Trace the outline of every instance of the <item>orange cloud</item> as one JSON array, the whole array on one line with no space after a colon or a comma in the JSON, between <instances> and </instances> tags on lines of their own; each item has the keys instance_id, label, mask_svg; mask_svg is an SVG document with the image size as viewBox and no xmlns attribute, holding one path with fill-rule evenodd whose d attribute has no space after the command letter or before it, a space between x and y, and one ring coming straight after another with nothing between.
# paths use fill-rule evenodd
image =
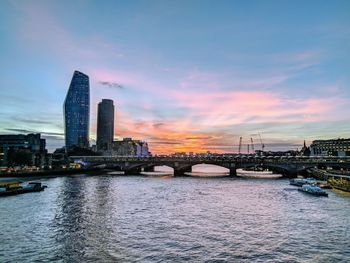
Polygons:
<instances>
[{"instance_id":1,"label":"orange cloud","mask_svg":"<svg viewBox=\"0 0 350 263\"><path fill-rule=\"evenodd\" d=\"M115 135L119 137L130 137L147 140L153 153L172 153L176 151L195 152L204 152L208 150L220 152L233 151L233 144L237 144L240 136L249 137L251 133L265 132L260 129L268 130L273 136L288 138L285 143L297 144L297 139L290 135L289 127L297 127L303 124L342 120L345 116L337 113L346 108L348 102L344 99L335 95L327 97L316 97L298 98L285 96L278 92L260 88L269 85L280 84L289 77L282 75L259 80L252 80L242 84L243 86L252 85L256 90L220 90L220 76L195 71L186 79L178 84L178 88L163 87L161 83L154 83L141 74L132 74L120 71L94 70L90 74L95 81L115 81L127 86L123 92L105 88L103 96L116 99L116 115ZM100 89L95 96L102 96Z\"/></svg>"}]
</instances>

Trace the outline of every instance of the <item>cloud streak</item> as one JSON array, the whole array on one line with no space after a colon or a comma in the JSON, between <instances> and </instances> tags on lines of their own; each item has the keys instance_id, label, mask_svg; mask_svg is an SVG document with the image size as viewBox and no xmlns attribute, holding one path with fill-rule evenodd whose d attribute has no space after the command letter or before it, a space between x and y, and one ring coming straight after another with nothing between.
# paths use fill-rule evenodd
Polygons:
<instances>
[{"instance_id":1,"label":"cloud streak","mask_svg":"<svg viewBox=\"0 0 350 263\"><path fill-rule=\"evenodd\" d=\"M99 81L99 85L100 84L104 86L110 87L111 88L124 89L124 86L120 84L115 82L105 81Z\"/></svg>"}]
</instances>

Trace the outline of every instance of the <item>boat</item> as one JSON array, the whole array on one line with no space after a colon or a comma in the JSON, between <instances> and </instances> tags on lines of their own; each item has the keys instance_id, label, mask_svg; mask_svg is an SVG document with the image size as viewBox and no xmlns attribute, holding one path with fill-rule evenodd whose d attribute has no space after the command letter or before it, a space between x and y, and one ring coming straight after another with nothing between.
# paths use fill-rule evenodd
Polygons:
<instances>
[{"instance_id":1,"label":"boat","mask_svg":"<svg viewBox=\"0 0 350 263\"><path fill-rule=\"evenodd\" d=\"M304 185L304 184L308 184L310 185L315 184L318 182L315 179L311 178L305 178L307 179L301 178L294 178L296 179L291 179L290 181L290 185L298 186L300 187Z\"/></svg>"},{"instance_id":2,"label":"boat","mask_svg":"<svg viewBox=\"0 0 350 263\"><path fill-rule=\"evenodd\" d=\"M282 176L279 174L274 174L273 171L265 170L253 170L237 169L236 172L237 172L237 176L241 177L252 178L256 178L271 179L278 178Z\"/></svg>"},{"instance_id":3,"label":"boat","mask_svg":"<svg viewBox=\"0 0 350 263\"><path fill-rule=\"evenodd\" d=\"M314 195L319 196L328 196L328 193L324 191L324 190L317 186L308 184L304 184L301 188L298 189L299 191Z\"/></svg>"},{"instance_id":4,"label":"boat","mask_svg":"<svg viewBox=\"0 0 350 263\"><path fill-rule=\"evenodd\" d=\"M39 182L30 182L26 184L22 184L21 182L9 182L7 183L1 183L0 186L0 197L5 196L15 195L24 193L35 192L39 192L44 190L47 186L43 185Z\"/></svg>"},{"instance_id":5,"label":"boat","mask_svg":"<svg viewBox=\"0 0 350 263\"><path fill-rule=\"evenodd\" d=\"M245 174L252 175L250 174L264 175L268 175L273 174L273 171L265 170L252 170L240 169L236 169L237 173L241 174Z\"/></svg>"},{"instance_id":6,"label":"boat","mask_svg":"<svg viewBox=\"0 0 350 263\"><path fill-rule=\"evenodd\" d=\"M333 174L328 177L328 184L333 188L347 192L350 192L350 176L344 175L339 175Z\"/></svg>"},{"instance_id":7,"label":"boat","mask_svg":"<svg viewBox=\"0 0 350 263\"><path fill-rule=\"evenodd\" d=\"M318 186L323 189L332 189L332 188L328 183L327 181L317 181L317 186Z\"/></svg>"}]
</instances>

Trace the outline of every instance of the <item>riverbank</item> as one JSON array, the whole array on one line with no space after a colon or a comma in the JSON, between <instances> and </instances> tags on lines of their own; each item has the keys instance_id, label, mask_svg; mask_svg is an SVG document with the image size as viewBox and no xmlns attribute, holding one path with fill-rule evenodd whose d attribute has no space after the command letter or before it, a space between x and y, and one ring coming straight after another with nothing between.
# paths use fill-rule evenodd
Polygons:
<instances>
[{"instance_id":1,"label":"riverbank","mask_svg":"<svg viewBox=\"0 0 350 263\"><path fill-rule=\"evenodd\" d=\"M104 170L101 168L82 168L80 169L59 169L49 170L29 171L12 172L8 173L0 173L0 178L13 177L26 177L45 176L58 176L62 175L63 176L76 174L87 173L94 173L99 172Z\"/></svg>"},{"instance_id":2,"label":"riverbank","mask_svg":"<svg viewBox=\"0 0 350 263\"><path fill-rule=\"evenodd\" d=\"M320 169L313 168L308 170L308 172L310 176L319 180L327 181L328 185L334 189L336 189L344 191L349 193L350 191L350 178L349 173L348 171L330 170L325 171Z\"/></svg>"}]
</instances>

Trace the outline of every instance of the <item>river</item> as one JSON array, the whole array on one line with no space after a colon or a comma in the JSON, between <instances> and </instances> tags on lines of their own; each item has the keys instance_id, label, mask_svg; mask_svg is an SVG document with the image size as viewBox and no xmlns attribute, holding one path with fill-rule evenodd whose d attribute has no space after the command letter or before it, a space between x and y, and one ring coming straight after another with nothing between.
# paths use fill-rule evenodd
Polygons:
<instances>
[{"instance_id":1,"label":"river","mask_svg":"<svg viewBox=\"0 0 350 263\"><path fill-rule=\"evenodd\" d=\"M328 189L329 197L316 197L299 192L284 179L215 178L191 177L174 178L170 176L158 177L132 176L114 176L105 174L96 176L80 175L41 179L49 187L43 192L0 198L0 262L209 262L350 262L350 195Z\"/></svg>"}]
</instances>

